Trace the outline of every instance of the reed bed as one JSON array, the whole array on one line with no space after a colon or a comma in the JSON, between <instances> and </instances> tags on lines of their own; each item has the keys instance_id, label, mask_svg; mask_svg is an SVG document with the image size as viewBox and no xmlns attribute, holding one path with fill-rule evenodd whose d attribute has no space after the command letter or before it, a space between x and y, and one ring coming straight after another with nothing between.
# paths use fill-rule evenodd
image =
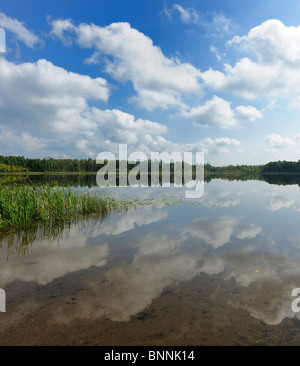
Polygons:
<instances>
[{"instance_id":1,"label":"reed bed","mask_svg":"<svg viewBox=\"0 0 300 366\"><path fill-rule=\"evenodd\" d=\"M81 192L63 187L54 187L46 185L36 187L34 186L24 185L26 186L4 186L0 187L0 228L11 226L23 226L34 222L65 221L72 221L90 214L95 214L103 217L112 211L122 208L126 208L127 203L119 201L109 197L101 197L89 192Z\"/></svg>"}]
</instances>

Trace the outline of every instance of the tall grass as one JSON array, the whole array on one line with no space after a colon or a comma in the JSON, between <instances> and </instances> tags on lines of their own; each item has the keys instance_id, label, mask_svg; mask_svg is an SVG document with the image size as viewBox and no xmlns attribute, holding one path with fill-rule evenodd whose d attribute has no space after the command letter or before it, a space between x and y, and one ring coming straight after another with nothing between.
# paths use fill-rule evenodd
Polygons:
<instances>
[{"instance_id":1,"label":"tall grass","mask_svg":"<svg viewBox=\"0 0 300 366\"><path fill-rule=\"evenodd\" d=\"M0 228L13 225L22 226L39 221L73 221L73 220L89 214L96 214L100 216L104 216L123 205L116 200L108 197L100 197L94 194L87 192L72 191L70 188L58 187L53 187L46 185L35 187L26 185L24 186L17 186L13 187L5 186L0 187Z\"/></svg>"}]
</instances>

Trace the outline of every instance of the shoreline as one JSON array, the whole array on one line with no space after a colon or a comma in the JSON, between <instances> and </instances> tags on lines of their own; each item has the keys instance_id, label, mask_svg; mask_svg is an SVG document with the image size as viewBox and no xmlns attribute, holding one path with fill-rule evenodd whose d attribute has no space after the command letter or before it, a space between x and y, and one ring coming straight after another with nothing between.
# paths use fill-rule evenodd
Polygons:
<instances>
[{"instance_id":1,"label":"shoreline","mask_svg":"<svg viewBox=\"0 0 300 366\"><path fill-rule=\"evenodd\" d=\"M88 172L82 171L80 172L0 172L0 176L7 175L12 176L25 175L97 175L98 172ZM242 173L230 172L216 172L206 171L208 172L204 172L204 175L210 176L211 175L221 176L225 175L238 176L243 176L247 175L251 176L264 175L300 175L300 172L261 172L252 174L246 172ZM171 171L169 175L174 175ZM109 173L112 174L114 173Z\"/></svg>"}]
</instances>

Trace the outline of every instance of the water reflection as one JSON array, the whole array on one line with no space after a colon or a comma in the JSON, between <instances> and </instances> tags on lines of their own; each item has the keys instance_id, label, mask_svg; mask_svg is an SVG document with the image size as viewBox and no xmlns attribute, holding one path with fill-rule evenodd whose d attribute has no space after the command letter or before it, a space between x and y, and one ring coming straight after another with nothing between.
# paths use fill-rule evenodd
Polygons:
<instances>
[{"instance_id":1,"label":"water reflection","mask_svg":"<svg viewBox=\"0 0 300 366\"><path fill-rule=\"evenodd\" d=\"M154 208L150 209L144 208L143 210L139 210L129 211L126 215L120 214L117 220L107 220L105 224L102 229L102 233L108 235L114 235L116 236L128 231L132 230L136 227L139 227L144 225L148 225L152 223L159 222L167 218L167 212L159 210Z\"/></svg>"},{"instance_id":2,"label":"water reflection","mask_svg":"<svg viewBox=\"0 0 300 366\"><path fill-rule=\"evenodd\" d=\"M17 283L44 289L44 298L37 289L34 298L18 303L29 314L45 307L53 324L66 324L79 319L92 322L98 319L107 319L117 323L121 322L130 325L133 318L142 319L146 317L159 327L159 323L171 317L171 309L175 307L179 317L186 312L196 319L205 319L204 304L208 303L210 312L217 317L220 310L220 304L224 304L224 312L236 310L236 321L242 331L245 322L258 319L266 324L279 326L287 318L300 319L299 314L292 311L292 289L300 287L300 231L298 223L300 196L297 186L272 186L264 182L254 181L246 182L215 180L205 185L205 193L200 202L185 201L173 206L166 205L141 208L118 214L112 214L102 220L90 219L84 223L71 225L66 230L62 230L59 239L54 239L50 245L47 235L38 237L37 230L33 237L26 253L14 249L14 241L2 242L1 251L0 287L11 289L12 293L23 293ZM159 313L154 316L149 310L152 304L163 304ZM69 298L76 299L71 304L61 289L68 290ZM52 305L46 305L50 295L56 297ZM249 318L237 317L242 309ZM9 319L12 323L20 320L21 309L18 317ZM182 304L182 293L187 300ZM204 296L206 290L209 294Z\"/></svg>"},{"instance_id":3,"label":"water reflection","mask_svg":"<svg viewBox=\"0 0 300 366\"><path fill-rule=\"evenodd\" d=\"M240 239L253 238L261 232L262 228L253 224L241 223L239 218L227 216L220 217L214 218L203 217L194 220L193 223L183 230L183 233L188 233L195 238L200 239L209 244L215 249L220 247L229 242L231 237L233 236Z\"/></svg>"},{"instance_id":4,"label":"water reflection","mask_svg":"<svg viewBox=\"0 0 300 366\"><path fill-rule=\"evenodd\" d=\"M108 245L104 242L97 246L91 246L87 245L89 238L86 231L79 230L74 224L68 231L66 237L61 237L59 241L55 239L50 245L48 239L32 241L30 245L27 243L23 246L19 244L15 247L10 244L3 244L0 251L1 265L1 285L4 286L8 283L16 280L27 281L33 281L38 283L44 285L52 281L56 278L64 276L66 273L88 268L93 265L98 266L104 265L108 254ZM89 233L94 234L92 229Z\"/></svg>"}]
</instances>

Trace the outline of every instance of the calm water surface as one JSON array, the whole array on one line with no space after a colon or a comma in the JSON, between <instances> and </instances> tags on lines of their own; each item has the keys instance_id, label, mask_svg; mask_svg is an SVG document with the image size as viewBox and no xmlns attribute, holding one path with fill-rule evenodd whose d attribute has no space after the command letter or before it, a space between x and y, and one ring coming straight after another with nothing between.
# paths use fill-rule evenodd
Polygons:
<instances>
[{"instance_id":1,"label":"calm water surface","mask_svg":"<svg viewBox=\"0 0 300 366\"><path fill-rule=\"evenodd\" d=\"M193 201L185 200L169 205L158 199L155 204L107 216L103 221L93 218L70 226L55 236L38 235L41 229L12 238L4 238L1 244L0 287L6 291L6 313L0 313L0 345L270 345L300 345L300 315L292 310L292 290L300 287L300 190L298 185L278 186L259 181L228 181L215 179L205 185L203 198ZM158 197L181 198L176 189L117 188L109 193L115 196ZM98 190L96 187L84 187L80 189Z\"/></svg>"}]
</instances>

